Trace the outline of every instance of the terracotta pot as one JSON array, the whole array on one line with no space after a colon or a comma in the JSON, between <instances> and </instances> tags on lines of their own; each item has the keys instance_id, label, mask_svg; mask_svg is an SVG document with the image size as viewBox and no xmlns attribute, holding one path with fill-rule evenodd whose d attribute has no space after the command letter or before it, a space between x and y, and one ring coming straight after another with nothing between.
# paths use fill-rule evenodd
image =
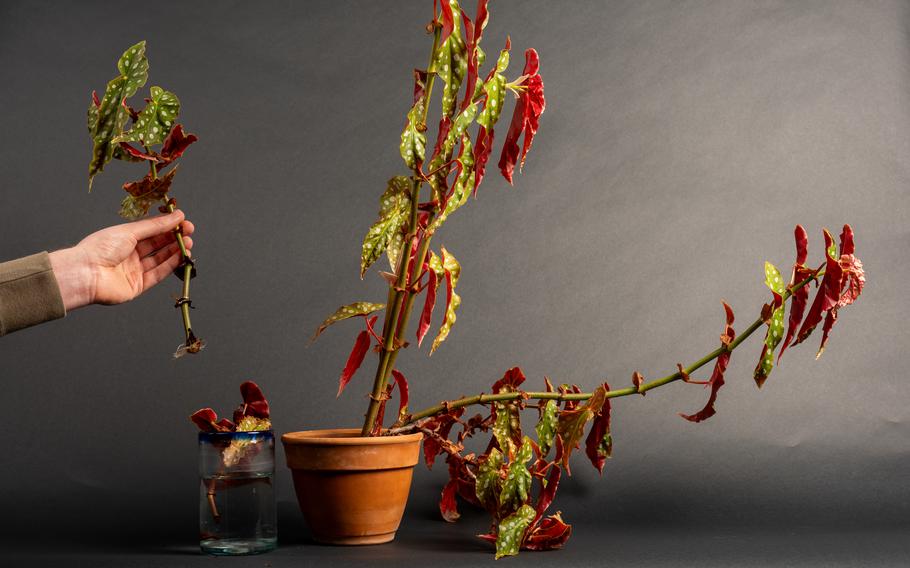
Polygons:
<instances>
[{"instance_id":1,"label":"terracotta pot","mask_svg":"<svg viewBox=\"0 0 910 568\"><path fill-rule=\"evenodd\" d=\"M419 460L421 433L398 436L361 437L359 429L329 429L286 433L282 437L288 466L292 471L298 502L315 540L323 543L341 545L379 544L393 540L400 523L408 497L413 469Z\"/></svg>"}]
</instances>

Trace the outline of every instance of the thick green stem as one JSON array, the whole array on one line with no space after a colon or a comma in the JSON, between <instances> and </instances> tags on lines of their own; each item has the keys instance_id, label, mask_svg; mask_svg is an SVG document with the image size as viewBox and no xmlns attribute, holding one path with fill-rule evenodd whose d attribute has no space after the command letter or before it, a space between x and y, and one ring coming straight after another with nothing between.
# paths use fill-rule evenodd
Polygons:
<instances>
[{"instance_id":1,"label":"thick green stem","mask_svg":"<svg viewBox=\"0 0 910 568\"><path fill-rule=\"evenodd\" d=\"M189 256L186 248L181 229L179 227L174 230L176 238L182 257L183 283L181 300L187 300L179 302L187 345L188 345L196 339L192 331L190 316L190 282L192 278L192 272L193 266L189 261ZM173 212L176 208L173 201L168 201L167 206L169 212Z\"/></svg>"},{"instance_id":2,"label":"thick green stem","mask_svg":"<svg viewBox=\"0 0 910 568\"><path fill-rule=\"evenodd\" d=\"M441 403L410 415L393 429L391 433L398 433L415 429L417 421L428 418L446 410L481 404L525 398L537 400L578 401L587 400L593 393L528 392L527 392L508 392L493 394L481 394ZM760 317L753 322L728 345L719 347L683 369L688 376L725 352L731 352L760 327L765 321ZM666 376L643 384L639 387L630 387L607 391L606 398L614 398L644 393L655 388L680 380L683 376L679 370ZM783 298L785 303L792 295L792 290L801 288L820 276L824 273L820 271L814 275L791 287L786 291Z\"/></svg>"},{"instance_id":3,"label":"thick green stem","mask_svg":"<svg viewBox=\"0 0 910 568\"><path fill-rule=\"evenodd\" d=\"M390 285L390 292L383 327L383 343L367 410L361 432L361 436L369 436L373 431L384 392L399 349L403 343L403 338L413 303L414 294L410 291L408 270L412 241L418 235L419 203L422 176L419 171L415 171L411 194L411 211L407 233L401 248L396 283ZM436 20L432 22L434 37L427 70L426 98L421 119L421 127L426 131L426 119L435 80L435 72L434 57L439 45L441 27ZM422 267L422 260L430 243L427 237L421 247L420 262L415 263L415 271L418 275ZM402 318L402 304L405 308Z\"/></svg>"}]
</instances>

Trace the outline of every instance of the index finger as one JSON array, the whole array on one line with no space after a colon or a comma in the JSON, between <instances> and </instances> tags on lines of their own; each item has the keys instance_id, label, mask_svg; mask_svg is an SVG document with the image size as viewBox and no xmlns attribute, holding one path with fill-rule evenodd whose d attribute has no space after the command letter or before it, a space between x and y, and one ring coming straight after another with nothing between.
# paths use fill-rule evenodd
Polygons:
<instances>
[{"instance_id":1,"label":"index finger","mask_svg":"<svg viewBox=\"0 0 910 568\"><path fill-rule=\"evenodd\" d=\"M184 219L184 213L178 209L172 213L142 220L127 224L126 226L137 241L140 241L144 239L174 230Z\"/></svg>"}]
</instances>

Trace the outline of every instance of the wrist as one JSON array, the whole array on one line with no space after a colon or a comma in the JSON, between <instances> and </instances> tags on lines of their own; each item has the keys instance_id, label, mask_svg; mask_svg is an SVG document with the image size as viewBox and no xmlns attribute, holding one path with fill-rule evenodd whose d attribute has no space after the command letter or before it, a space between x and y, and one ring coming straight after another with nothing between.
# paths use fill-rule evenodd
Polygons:
<instances>
[{"instance_id":1,"label":"wrist","mask_svg":"<svg viewBox=\"0 0 910 568\"><path fill-rule=\"evenodd\" d=\"M66 312L93 303L94 299L94 276L89 262L84 252L77 247L73 247L52 252L49 255L51 265L58 284Z\"/></svg>"}]
</instances>

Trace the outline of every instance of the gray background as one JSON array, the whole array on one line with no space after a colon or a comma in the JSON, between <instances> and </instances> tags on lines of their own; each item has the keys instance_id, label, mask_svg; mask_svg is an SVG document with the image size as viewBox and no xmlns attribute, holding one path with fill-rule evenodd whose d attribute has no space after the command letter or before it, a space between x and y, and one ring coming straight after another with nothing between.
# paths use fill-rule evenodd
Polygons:
<instances>
[{"instance_id":1,"label":"gray background","mask_svg":"<svg viewBox=\"0 0 910 568\"><path fill-rule=\"evenodd\" d=\"M792 227L800 222L809 230L812 263L821 258L821 228L853 223L870 282L859 304L843 311L824 357L814 362L815 343L793 349L760 392L750 378L761 345L757 337L735 352L715 418L695 426L676 416L700 408L708 392L681 383L614 403L615 456L601 479L579 460L555 505L577 529L564 552L521 555L524 563L659 565L907 564L910 391L905 373L908 181L910 164L910 6L902 2L499 2L495 2L483 45L494 54L510 33L514 48L510 78L519 75L523 49L533 45L541 54L548 106L525 170L511 189L492 168L478 198L450 219L437 239L461 260L463 306L449 341L432 357L410 348L398 365L411 380L413 408L485 389L510 366L521 365L534 386L546 374L561 382L628 384L633 369L656 378L712 349L722 328L721 297L732 303L742 330L766 299L761 263L767 259L787 271L793 257ZM314 346L304 348L316 324L342 302L385 298L376 272L358 280L359 246L388 177L404 172L396 146L411 92L411 68L426 65L429 2L24 3L0 2L0 187L1 259L64 246L115 221L121 182L141 174L137 166L114 164L85 192L89 142L83 120L91 89L103 89L123 48L147 38L152 80L181 97L184 123L201 139L186 155L173 192L198 227L194 325L210 345L200 357L171 360L181 330L171 301L179 286L174 279L127 306L79 310L62 320L5 337L0 343L3 424L0 532L4 552L34 563L81 559L92 565L190 565L229 562L193 556L197 499L195 430L185 417L199 406L232 409L241 380L256 379L270 398L277 431L359 424L371 373L362 372L339 401L333 395L356 328L339 324ZM456 526L439 522L434 503L446 471L419 469L399 541L365 550L309 545L286 469L280 465L278 481L283 548L270 556L232 562L252 566L407 561L473 565L493 559L489 549L471 536L484 529L483 517L472 513Z\"/></svg>"}]
</instances>

